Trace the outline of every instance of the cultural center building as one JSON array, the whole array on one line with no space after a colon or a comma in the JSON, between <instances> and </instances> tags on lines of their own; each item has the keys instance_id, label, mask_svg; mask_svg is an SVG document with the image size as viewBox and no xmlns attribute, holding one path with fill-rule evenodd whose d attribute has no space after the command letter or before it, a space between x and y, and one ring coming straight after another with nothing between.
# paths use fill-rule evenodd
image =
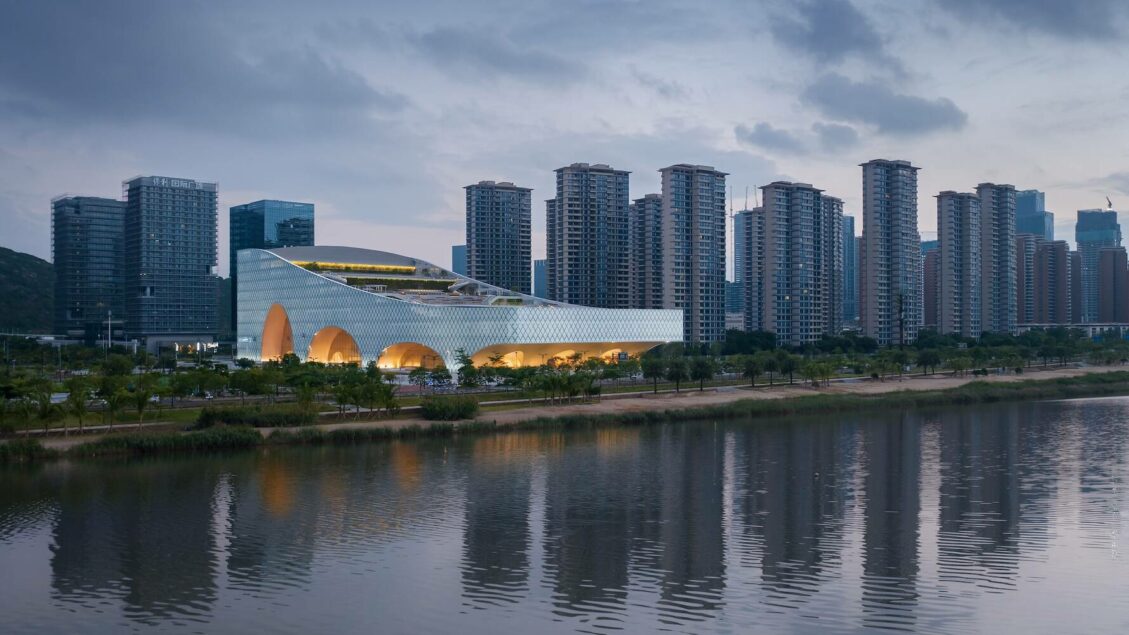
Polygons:
<instances>
[{"instance_id":1,"label":"cultural center building","mask_svg":"<svg viewBox=\"0 0 1129 635\"><path fill-rule=\"evenodd\" d=\"M417 259L380 251L348 247L313 246L272 249L247 249L238 252L237 356L259 361L275 360L291 352L304 361L365 364L375 360L381 368L433 367L441 364L454 369L458 349L464 350L478 365L497 358L510 367L542 365L553 359L573 356L621 359L666 343L682 341L683 323L681 310L591 308L551 301L489 285Z\"/></svg>"}]
</instances>

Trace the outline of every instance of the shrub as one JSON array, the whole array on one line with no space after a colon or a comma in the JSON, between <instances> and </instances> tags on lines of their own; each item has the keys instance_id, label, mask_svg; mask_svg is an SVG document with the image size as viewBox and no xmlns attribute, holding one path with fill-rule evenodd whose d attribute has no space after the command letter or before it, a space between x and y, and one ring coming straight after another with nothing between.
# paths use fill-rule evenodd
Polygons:
<instances>
[{"instance_id":1,"label":"shrub","mask_svg":"<svg viewBox=\"0 0 1129 635\"><path fill-rule=\"evenodd\" d=\"M260 406L243 407L235 406L233 407L205 407L200 413L193 427L195 429L204 429L219 425L246 425L256 427L294 427L314 424L317 415L306 409L290 406L278 406L265 408Z\"/></svg>"},{"instance_id":2,"label":"shrub","mask_svg":"<svg viewBox=\"0 0 1129 635\"><path fill-rule=\"evenodd\" d=\"M53 458L58 454L57 450L45 448L37 439L15 439L4 443L0 443L0 464L9 463L38 461Z\"/></svg>"},{"instance_id":3,"label":"shrub","mask_svg":"<svg viewBox=\"0 0 1129 635\"><path fill-rule=\"evenodd\" d=\"M123 454L141 455L171 452L206 452L233 449L250 449L262 444L263 438L255 428L243 426L213 428L194 432L183 433L173 432L111 435L98 440L73 447L67 453L75 456L88 457Z\"/></svg>"},{"instance_id":4,"label":"shrub","mask_svg":"<svg viewBox=\"0 0 1129 635\"><path fill-rule=\"evenodd\" d=\"M421 413L424 418L429 420L452 421L463 419L472 419L478 414L479 406L477 399L471 396L463 395L455 396L429 396L422 399L420 405Z\"/></svg>"}]
</instances>

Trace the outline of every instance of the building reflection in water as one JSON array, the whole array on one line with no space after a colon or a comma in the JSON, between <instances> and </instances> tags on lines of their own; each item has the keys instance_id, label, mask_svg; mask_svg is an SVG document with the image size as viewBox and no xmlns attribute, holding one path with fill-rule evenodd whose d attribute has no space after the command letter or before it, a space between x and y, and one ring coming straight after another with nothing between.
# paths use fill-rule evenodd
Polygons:
<instances>
[{"instance_id":1,"label":"building reflection in water","mask_svg":"<svg viewBox=\"0 0 1129 635\"><path fill-rule=\"evenodd\" d=\"M863 424L863 453L865 465L864 577L862 581L862 604L864 625L877 628L912 628L916 619L915 612L918 599L916 583L919 567L918 559L919 501L921 460L920 428L922 421L918 414L907 414Z\"/></svg>"},{"instance_id":2,"label":"building reflection in water","mask_svg":"<svg viewBox=\"0 0 1129 635\"><path fill-rule=\"evenodd\" d=\"M776 616L835 613L861 628L927 629L941 622L933 603L981 589L1018 594L1024 580L1019 567L1053 548L1065 508L1078 525L1084 548L1117 549L1129 429L1124 402L1091 405L1011 404L870 416L856 415L754 422L703 423L512 434L361 446L275 449L257 454L113 463L56 464L38 473L6 473L8 488L0 493L0 542L30 524L50 527L50 598L73 615L111 600L138 623L207 619L234 597L273 601L317 588L328 571L348 570L359 586L330 593L378 594L389 605L413 590L400 580L434 582L470 615L493 611L546 612L554 619L612 628L698 623L741 616L769 631ZM425 566L403 554L432 559ZM955 624L971 618L942 616Z\"/></svg>"},{"instance_id":3,"label":"building reflection in water","mask_svg":"<svg viewBox=\"0 0 1129 635\"><path fill-rule=\"evenodd\" d=\"M217 476L190 459L170 461L150 461L121 465L84 464L76 467L63 482L58 492L59 511L55 518L51 563L53 592L58 601L83 605L105 596L119 598L125 615L150 624L169 619L202 618L208 614L216 597L214 548L211 530L211 499Z\"/></svg>"}]
</instances>

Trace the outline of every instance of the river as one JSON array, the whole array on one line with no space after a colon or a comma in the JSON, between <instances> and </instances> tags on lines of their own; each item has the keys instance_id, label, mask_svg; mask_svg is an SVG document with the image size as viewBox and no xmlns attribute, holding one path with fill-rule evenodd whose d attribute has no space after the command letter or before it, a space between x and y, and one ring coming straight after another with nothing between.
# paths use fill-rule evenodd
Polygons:
<instances>
[{"instance_id":1,"label":"river","mask_svg":"<svg viewBox=\"0 0 1129 635\"><path fill-rule=\"evenodd\" d=\"M66 462L0 471L0 630L7 634L159 632L240 633L552 633L563 632L790 633L920 632L1129 633L1129 555L1121 550L1129 531L1129 397L817 417L525 433L341 447L290 447L254 453L113 462Z\"/></svg>"}]
</instances>

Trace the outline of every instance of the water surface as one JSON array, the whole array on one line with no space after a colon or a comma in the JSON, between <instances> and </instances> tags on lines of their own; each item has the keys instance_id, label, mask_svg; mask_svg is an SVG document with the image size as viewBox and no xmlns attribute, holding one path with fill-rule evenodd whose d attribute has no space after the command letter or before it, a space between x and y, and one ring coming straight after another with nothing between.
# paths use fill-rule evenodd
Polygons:
<instances>
[{"instance_id":1,"label":"water surface","mask_svg":"<svg viewBox=\"0 0 1129 635\"><path fill-rule=\"evenodd\" d=\"M198 632L202 633L521 632L840 633L898 631L928 632L1129 633L1129 563L1121 548L1129 526L1126 486L1129 443L1129 399L1115 398L822 417L505 435L334 448L286 448L251 454L122 462L78 462L0 471L0 612L4 633Z\"/></svg>"}]
</instances>

